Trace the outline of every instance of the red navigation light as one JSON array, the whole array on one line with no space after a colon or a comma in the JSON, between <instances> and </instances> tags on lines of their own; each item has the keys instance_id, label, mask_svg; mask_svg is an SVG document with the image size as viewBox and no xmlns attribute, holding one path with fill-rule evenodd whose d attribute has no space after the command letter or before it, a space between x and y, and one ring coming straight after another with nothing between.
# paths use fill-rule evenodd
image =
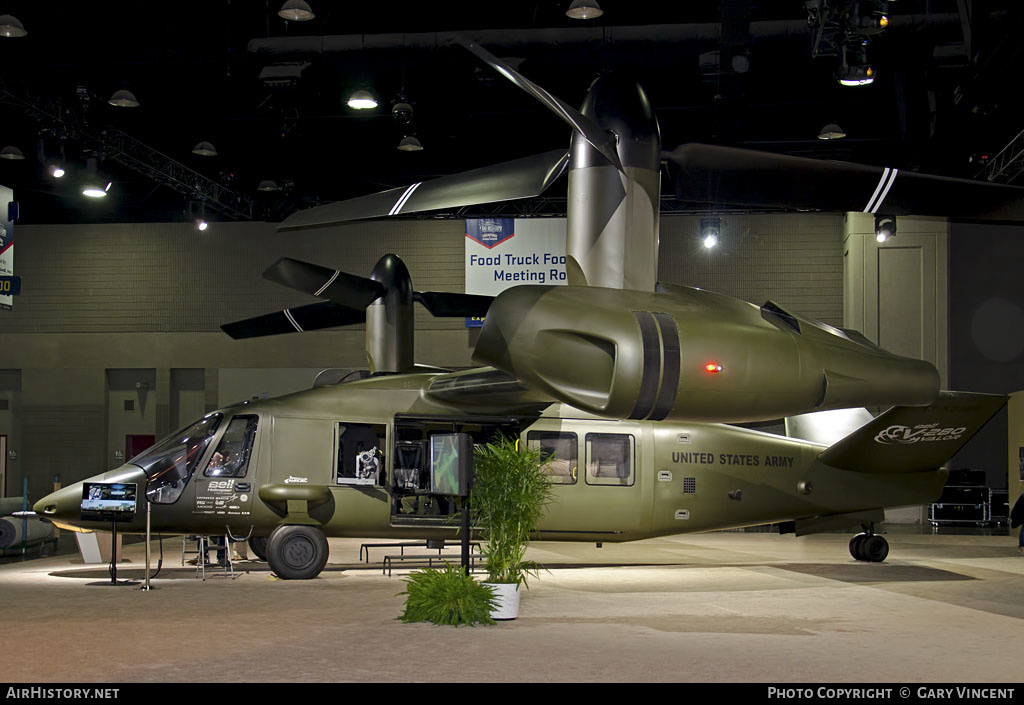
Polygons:
<instances>
[{"instance_id":1,"label":"red navigation light","mask_svg":"<svg viewBox=\"0 0 1024 705\"><path fill-rule=\"evenodd\" d=\"M704 367L705 371L709 373L717 373L722 371L722 366L718 364L713 362L708 362Z\"/></svg>"}]
</instances>

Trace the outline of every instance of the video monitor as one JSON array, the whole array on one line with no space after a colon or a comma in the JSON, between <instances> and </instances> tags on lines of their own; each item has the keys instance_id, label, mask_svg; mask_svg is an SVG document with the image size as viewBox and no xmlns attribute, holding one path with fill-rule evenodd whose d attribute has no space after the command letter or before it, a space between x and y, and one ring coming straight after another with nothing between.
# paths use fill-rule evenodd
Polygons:
<instances>
[{"instance_id":1,"label":"video monitor","mask_svg":"<svg viewBox=\"0 0 1024 705\"><path fill-rule=\"evenodd\" d=\"M468 434L460 433L458 434L437 434L430 437L431 455L430 459L431 493L436 495L459 496L467 496L471 480L473 451L472 439Z\"/></svg>"},{"instance_id":2,"label":"video monitor","mask_svg":"<svg viewBox=\"0 0 1024 705\"><path fill-rule=\"evenodd\" d=\"M136 483L106 483L88 482L83 484L83 493L81 505L81 520L117 522L131 522L136 511Z\"/></svg>"}]
</instances>

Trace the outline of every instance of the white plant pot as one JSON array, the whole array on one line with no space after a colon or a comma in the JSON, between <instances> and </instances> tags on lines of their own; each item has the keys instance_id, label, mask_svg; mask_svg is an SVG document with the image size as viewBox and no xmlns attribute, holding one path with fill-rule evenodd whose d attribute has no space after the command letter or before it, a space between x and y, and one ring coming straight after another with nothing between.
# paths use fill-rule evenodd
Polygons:
<instances>
[{"instance_id":1,"label":"white plant pot","mask_svg":"<svg viewBox=\"0 0 1024 705\"><path fill-rule=\"evenodd\" d=\"M517 618L519 611L520 595L519 586L515 584L501 583L482 583L492 588L496 597L497 607L490 612L490 617L495 620L511 620Z\"/></svg>"}]
</instances>

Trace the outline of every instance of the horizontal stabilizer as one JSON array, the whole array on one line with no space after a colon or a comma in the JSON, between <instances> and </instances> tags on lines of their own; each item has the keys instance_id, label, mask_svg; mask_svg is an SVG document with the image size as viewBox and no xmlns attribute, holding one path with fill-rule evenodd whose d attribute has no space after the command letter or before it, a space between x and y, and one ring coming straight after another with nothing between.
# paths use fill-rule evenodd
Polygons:
<instances>
[{"instance_id":1,"label":"horizontal stabilizer","mask_svg":"<svg viewBox=\"0 0 1024 705\"><path fill-rule=\"evenodd\" d=\"M442 292L418 292L414 293L414 300L422 304L433 317L484 317L494 298L490 296Z\"/></svg>"},{"instance_id":2,"label":"horizontal stabilizer","mask_svg":"<svg viewBox=\"0 0 1024 705\"><path fill-rule=\"evenodd\" d=\"M290 230L349 222L359 220L445 209L538 196L565 172L568 162L567 150L555 150L544 153L474 170L300 211L280 223L279 230Z\"/></svg>"},{"instance_id":3,"label":"horizontal stabilizer","mask_svg":"<svg viewBox=\"0 0 1024 705\"><path fill-rule=\"evenodd\" d=\"M854 211L893 215L929 215L1000 221L1024 221L1024 188L1020 187L924 174L911 171L808 158L713 145L686 144L662 155L669 162L678 197L687 201L729 205L827 211Z\"/></svg>"},{"instance_id":4,"label":"horizontal stabilizer","mask_svg":"<svg viewBox=\"0 0 1024 705\"><path fill-rule=\"evenodd\" d=\"M220 328L233 339L240 339L308 331L365 322L365 311L352 309L330 301L326 301L292 308L273 313L224 324Z\"/></svg>"},{"instance_id":5,"label":"horizontal stabilizer","mask_svg":"<svg viewBox=\"0 0 1024 705\"><path fill-rule=\"evenodd\" d=\"M868 473L905 473L935 470L943 465L969 441L1007 402L1006 396L955 392L941 392L939 398L928 407L893 407L819 454L818 461L837 468Z\"/></svg>"}]
</instances>

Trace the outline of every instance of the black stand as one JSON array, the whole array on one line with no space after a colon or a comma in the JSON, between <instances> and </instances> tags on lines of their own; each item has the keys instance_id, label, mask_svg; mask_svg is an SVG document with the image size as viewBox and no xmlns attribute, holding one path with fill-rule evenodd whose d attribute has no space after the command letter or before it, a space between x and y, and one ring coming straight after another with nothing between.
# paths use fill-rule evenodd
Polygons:
<instances>
[{"instance_id":1,"label":"black stand","mask_svg":"<svg viewBox=\"0 0 1024 705\"><path fill-rule=\"evenodd\" d=\"M134 586L139 584L139 581L133 581L129 580L123 581L117 581L117 542L116 544L117 531L116 527L117 523L115 519L112 524L111 559L111 579L109 583L105 581L88 583L89 586Z\"/></svg>"},{"instance_id":2,"label":"black stand","mask_svg":"<svg viewBox=\"0 0 1024 705\"><path fill-rule=\"evenodd\" d=\"M465 575L470 576L470 516L469 499L468 495L464 498L461 516L461 564Z\"/></svg>"}]
</instances>

